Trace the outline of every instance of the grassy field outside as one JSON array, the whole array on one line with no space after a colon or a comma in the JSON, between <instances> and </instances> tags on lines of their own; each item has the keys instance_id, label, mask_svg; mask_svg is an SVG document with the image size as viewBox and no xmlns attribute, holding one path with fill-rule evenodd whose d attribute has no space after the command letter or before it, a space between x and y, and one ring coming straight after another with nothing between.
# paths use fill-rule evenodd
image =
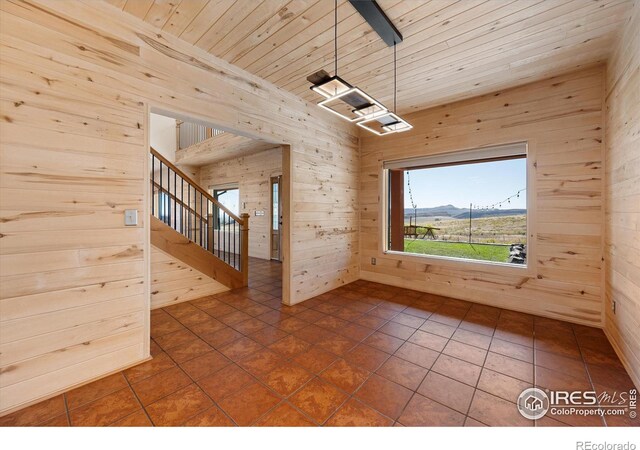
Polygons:
<instances>
[{"instance_id":1,"label":"grassy field outside","mask_svg":"<svg viewBox=\"0 0 640 450\"><path fill-rule=\"evenodd\" d=\"M502 262L507 262L510 252L509 245L492 245L472 243L472 244L460 242L450 242L416 239L405 239L404 244L405 252L419 254L423 254L461 258L489 261Z\"/></svg>"},{"instance_id":2,"label":"grassy field outside","mask_svg":"<svg viewBox=\"0 0 640 450\"><path fill-rule=\"evenodd\" d=\"M473 219L471 225L472 243L526 244L526 215L521 215L489 217ZM455 219L444 217L417 217L418 235L421 236L426 232L425 225L441 229L434 231L437 241L444 241L463 242L468 241L469 233L469 219ZM409 225L407 217L405 225Z\"/></svg>"}]
</instances>

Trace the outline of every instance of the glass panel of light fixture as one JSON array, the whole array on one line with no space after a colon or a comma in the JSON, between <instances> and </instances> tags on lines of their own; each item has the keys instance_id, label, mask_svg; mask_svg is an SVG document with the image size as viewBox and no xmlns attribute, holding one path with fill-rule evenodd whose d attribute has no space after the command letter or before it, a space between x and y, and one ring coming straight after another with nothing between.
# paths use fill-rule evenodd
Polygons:
<instances>
[{"instance_id":1,"label":"glass panel of light fixture","mask_svg":"<svg viewBox=\"0 0 640 450\"><path fill-rule=\"evenodd\" d=\"M352 87L338 77L333 77L332 79L322 84L313 86L310 88L314 91L318 93L326 98L330 98L343 93Z\"/></svg>"},{"instance_id":2,"label":"glass panel of light fixture","mask_svg":"<svg viewBox=\"0 0 640 450\"><path fill-rule=\"evenodd\" d=\"M388 111L387 113L373 118L366 119L357 123L357 125L377 135L383 135L407 131L413 127L409 123L394 113Z\"/></svg>"}]
</instances>

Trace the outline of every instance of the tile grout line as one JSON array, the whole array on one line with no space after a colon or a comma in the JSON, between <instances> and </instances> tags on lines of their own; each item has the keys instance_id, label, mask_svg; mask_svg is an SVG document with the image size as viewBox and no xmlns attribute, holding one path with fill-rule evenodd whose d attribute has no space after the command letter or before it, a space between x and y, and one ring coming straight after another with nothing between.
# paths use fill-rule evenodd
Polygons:
<instances>
[{"instance_id":1,"label":"tile grout line","mask_svg":"<svg viewBox=\"0 0 640 450\"><path fill-rule=\"evenodd\" d=\"M417 385L416 389L412 391L412 394L400 413L393 423L393 427L397 424L404 426L399 420L402 416L407 407L418 393L418 390L428 375L432 370L431 369L439 357L440 351L438 357L436 357L431 365L425 374L422 378L419 384ZM405 343L409 342L409 339L421 328L417 328L407 340L404 340L404 343L391 355L405 361L412 363L398 356L395 356L397 352ZM428 321L435 312L435 311L429 314L425 321L421 326ZM427 332L424 329L423 332ZM417 365L420 367L422 366ZM419 344L414 344L417 345ZM432 350L434 349L429 349Z\"/></svg>"},{"instance_id":2,"label":"tile grout line","mask_svg":"<svg viewBox=\"0 0 640 450\"><path fill-rule=\"evenodd\" d=\"M536 367L537 367L536 363L537 359L536 354L536 329L535 316L533 322L533 329L532 333L533 347L533 387L536 388L538 387L537 382L537 372ZM534 419L534 428L538 428L538 419Z\"/></svg>"},{"instance_id":3,"label":"tile grout line","mask_svg":"<svg viewBox=\"0 0 640 450\"><path fill-rule=\"evenodd\" d=\"M67 415L67 420L68 424L70 427L73 426L72 423L69 410L67 398L67 392L63 393L63 397L65 409L66 417Z\"/></svg>"},{"instance_id":4,"label":"tile grout line","mask_svg":"<svg viewBox=\"0 0 640 450\"><path fill-rule=\"evenodd\" d=\"M476 396L478 390L484 391L478 388L479 382L483 372L485 368L486 362L489 355L491 343L495 337L495 332L499 322L500 317L501 317L504 310L500 309L496 322L496 326L495 326L491 336L491 340L489 344L489 347L486 352L478 379L475 384L474 391L468 406L467 411L465 415L465 420L463 426L467 421L470 418L479 422L485 423L468 415L471 411L471 407ZM492 426L488 424L484 425Z\"/></svg>"},{"instance_id":5,"label":"tile grout line","mask_svg":"<svg viewBox=\"0 0 640 450\"><path fill-rule=\"evenodd\" d=\"M463 359L458 358L454 356L446 354L441 351L437 352L439 356L435 359L437 360L441 354L463 362L468 363L475 365L479 367L483 370L484 369L484 365L488 356L489 350L459 341L453 338L456 331L461 330L470 332L482 335L483 334L473 331L464 329L459 327L464 323L464 318L468 315L470 311L472 306L467 309L467 311L463 317L460 321L457 327L455 327L455 331L452 333L450 337L444 339L447 339L447 341L443 348L444 350L450 341L456 342L474 347L475 348L479 348L486 352L482 366L479 366ZM417 389L413 391L413 393L409 400L403 409L403 412L416 394L419 394L418 390L430 372L433 372L448 379L459 382L459 381L452 378L446 375L443 375L436 371L431 368L426 370L427 372L419 384ZM462 413L454 409L449 406L442 403L429 397L428 398L436 403L440 404L444 407L463 415L464 415L465 419L465 423L468 416L468 412L471 405L471 401L467 410L467 414ZM419 330L431 335L432 333L419 329L414 329L414 333L405 340L404 341L405 343L410 341L409 339ZM430 319L432 315L436 313L443 305L442 305L437 308L425 319L425 323ZM472 399L474 398L478 383L479 383L479 377L474 388L474 393ZM495 332L496 327L493 327L493 331L491 337L489 338L493 339ZM424 347L418 344L414 344L426 349L436 351L427 347ZM401 413L397 420L393 423L400 423L399 418L401 417L402 413ZM443 323L433 320L432 322L438 323L442 324ZM437 336L444 338L444 336L434 335ZM404 360L411 363L411 362L399 357ZM395 356L396 351L392 356ZM496 319L496 326L498 321ZM451 325L443 324L444 325L450 326ZM487 336L486 334L482 336ZM395 335L391 337L396 337Z\"/></svg>"},{"instance_id":6,"label":"tile grout line","mask_svg":"<svg viewBox=\"0 0 640 450\"><path fill-rule=\"evenodd\" d=\"M394 419L384 414L366 401L356 396L356 393L360 391L365 384L371 379L375 372L370 372L369 374L363 382L357 386L355 390L350 394L347 393L348 395L347 399L336 409L332 416L336 414L341 407L348 401L352 399L358 401L374 410L384 417L386 417L393 421L391 423L395 423ZM346 392L342 390L336 386L336 388L346 393ZM329 383L332 385L333 387L333 383Z\"/></svg>"},{"instance_id":7,"label":"tile grout line","mask_svg":"<svg viewBox=\"0 0 640 450\"><path fill-rule=\"evenodd\" d=\"M273 406L266 411L255 419L249 426L253 426L255 424L261 419L277 408L281 404L286 401L288 397L284 397L282 396L256 376L255 376L249 372L243 367L234 361L233 363L242 370L246 373L253 379L257 380L257 383L261 385L269 391L279 397L279 401ZM247 384L243 386L237 391L231 394L223 398L227 398L239 392L249 385L251 383L247 383ZM252 352L251 354L244 356L247 357L256 352ZM307 384L308 383L304 383L303 386ZM286 358L285 361L289 361ZM255 383L254 381L251 382Z\"/></svg>"},{"instance_id":8,"label":"tile grout line","mask_svg":"<svg viewBox=\"0 0 640 450\"><path fill-rule=\"evenodd\" d=\"M326 351L337 357L337 359L323 369L320 373L316 374L301 366L305 370L312 374L311 379L306 382L282 400L289 404L309 418L319 426L323 426L351 397L351 395L329 382L319 376L323 373L337 361L344 358L343 357L329 351L325 350ZM309 416L288 400L297 393L303 390L303 388L316 378L320 380L320 381L336 388L343 393L347 394L347 398L333 411L330 414L324 422L320 423L315 420L316 419ZM294 359L297 356L305 352L301 352L286 358L286 361L299 365ZM311 345L313 348L316 344L305 341ZM260 417L264 417L266 414ZM298 338L303 340L302 338Z\"/></svg>"},{"instance_id":9,"label":"tile grout line","mask_svg":"<svg viewBox=\"0 0 640 450\"><path fill-rule=\"evenodd\" d=\"M143 405L141 401L128 379L124 374L125 373L121 372L123 377L125 380L129 388L135 397L143 411L145 415L152 425L153 426L155 427L155 424L148 413L145 406ZM130 416L128 415L122 418L124 419L124 418ZM158 373L161 373L165 371L162 371Z\"/></svg>"},{"instance_id":10,"label":"tile grout line","mask_svg":"<svg viewBox=\"0 0 640 450\"><path fill-rule=\"evenodd\" d=\"M191 381L192 386L194 384L210 399L213 404L229 418L237 426L236 422L229 417L226 412L221 408L219 406L200 386L196 380L184 370L180 364L168 353L166 351L164 348L160 347L165 354L171 359L177 368L181 370ZM189 386L184 386L179 388L174 391L167 394L153 401L150 405L164 399ZM199 339L202 341L202 338L191 330L190 328L185 325L178 319L174 317L180 324L192 333ZM208 351L192 358L186 360L182 362L183 364L206 355L207 353L211 353ZM211 345L207 342L203 341L210 347L211 347L211 351L218 352L227 359L233 363L231 360L221 353ZM161 371L151 376L143 379L146 380L154 376L158 375L174 368L172 367ZM185 422L190 419L205 411L200 411L193 415L185 419ZM226 366L206 375L207 376L211 375L225 368ZM170 348L178 347L184 344L180 344ZM191 304L191 301L187 302L183 302L186 303ZM199 309L197 306L193 305L194 307ZM171 314L169 312L165 311L167 314ZM212 318L216 318L212 316ZM145 410L146 413L146 407ZM224 291L227 292L229 291ZM207 311L202 311L205 312ZM182 330L177 330L180 331ZM166 333L169 334L171 333ZM139 380L142 381L144 380Z\"/></svg>"},{"instance_id":11,"label":"tile grout line","mask_svg":"<svg viewBox=\"0 0 640 450\"><path fill-rule=\"evenodd\" d=\"M595 393L596 390L589 368L585 359L582 351L582 347L577 337L573 324L571 324L572 333L576 341L576 342L580 356L592 389ZM600 416L601 421L605 427L608 427L605 416ZM600 403L598 401L599 405L600 407Z\"/></svg>"},{"instance_id":12,"label":"tile grout line","mask_svg":"<svg viewBox=\"0 0 640 450\"><path fill-rule=\"evenodd\" d=\"M69 408L68 403L67 394L73 390L63 393L64 397L65 405L67 412L70 426L73 426L70 414L72 409L74 410L86 407L91 404L95 402L103 399L108 396L119 392L125 390L127 387L132 388L128 381L123 371L120 371L110 375L113 376L119 374L124 378L127 385L123 387L110 391L90 400L85 402L78 405L73 408ZM135 413L128 414L104 426L108 426ZM95 381L98 381L108 377L105 377ZM142 404L140 405L144 408ZM83 386L79 387L82 388Z\"/></svg>"},{"instance_id":13,"label":"tile grout line","mask_svg":"<svg viewBox=\"0 0 640 450\"><path fill-rule=\"evenodd\" d=\"M440 352L438 356L425 376L407 404L403 410L403 412L416 394L423 395L418 393L418 390L428 375L428 374L432 372L451 380L459 382L461 381L456 380L446 375L441 374L438 372L433 370L432 368L440 357L442 355L444 355L461 361L469 363L469 362L465 360L458 358L454 356L443 353L444 350L451 341L456 342L460 342L452 338L456 332L461 329L466 331L470 331L459 327L464 323L464 319L469 313L472 307L470 307L465 314L458 325L455 330L447 340L447 341ZM469 416L468 415L473 399L477 390L477 386L481 375L480 375L476 381L476 385L474 387L474 391L466 413L462 413L454 409L449 406L442 403L429 397L425 397L453 411L456 411L464 416L463 427L466 422ZM478 366L481 368L481 373L487 358L489 352L487 349L482 366ZM495 333L495 327L491 337L492 338ZM437 308L435 312L441 308ZM480 332L476 334L481 334ZM466 384L465 382L461 384ZM428 332L426 333L433 334ZM405 342L409 342L408 340ZM470 345L474 347L476 346ZM401 417L402 413L401 415L398 417ZM418 345L420 344L415 344ZM471 344L466 344L469 345Z\"/></svg>"},{"instance_id":14,"label":"tile grout line","mask_svg":"<svg viewBox=\"0 0 640 450\"><path fill-rule=\"evenodd\" d=\"M192 382L191 384L196 386L212 401L213 405L217 407L227 417L237 426L238 425L218 404L214 399L210 397L208 393L202 389L195 379L185 371L175 359L165 352L169 358L173 361L180 370L187 375ZM158 399L151 403L152 404L164 399L178 391L189 386L185 386L180 388L179 388L172 392ZM206 352L201 355L199 355L193 358L183 361L185 363L193 360L202 356L210 352ZM198 412L192 416L185 419L184 423L190 419L203 412L207 410L203 410ZM205 376L208 376L214 373L218 372L226 367L221 368ZM207 343L211 347L212 351L219 351L214 348ZM157 374L163 373L167 370L171 370L169 369L164 370ZM228 357L227 359L233 363ZM201 338L198 336L199 340ZM146 412L146 407L145 410Z\"/></svg>"}]
</instances>

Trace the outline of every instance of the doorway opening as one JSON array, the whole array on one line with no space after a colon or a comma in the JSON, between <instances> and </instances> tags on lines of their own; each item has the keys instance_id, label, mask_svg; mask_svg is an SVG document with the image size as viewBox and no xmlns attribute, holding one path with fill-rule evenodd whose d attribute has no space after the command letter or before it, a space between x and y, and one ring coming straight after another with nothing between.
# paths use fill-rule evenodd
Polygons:
<instances>
[{"instance_id":1,"label":"doorway opening","mask_svg":"<svg viewBox=\"0 0 640 450\"><path fill-rule=\"evenodd\" d=\"M249 287L265 290L269 294L287 303L289 298L288 227L289 214L288 205L290 174L290 147L286 145L246 136L229 129L222 130L214 123L180 114L151 108L149 112L149 137L150 153L159 153L166 161L188 177L191 183L203 192L202 197L209 197L222 205L229 216L247 217L248 225L247 251L249 266L247 270ZM233 227L227 226L228 218L221 217L196 202L203 218L216 237L220 227L231 228L233 238ZM200 294L204 288L194 289L185 281L179 288L186 289L195 296ZM151 292L159 292L163 281L158 277L151 282ZM175 295L176 302L193 299ZM162 264L152 259L149 266ZM163 184L171 178L163 176ZM152 273L161 269L150 267ZM157 212L162 213L164 209L156 207ZM211 233L202 232L203 236L208 237Z\"/></svg>"}]
</instances>

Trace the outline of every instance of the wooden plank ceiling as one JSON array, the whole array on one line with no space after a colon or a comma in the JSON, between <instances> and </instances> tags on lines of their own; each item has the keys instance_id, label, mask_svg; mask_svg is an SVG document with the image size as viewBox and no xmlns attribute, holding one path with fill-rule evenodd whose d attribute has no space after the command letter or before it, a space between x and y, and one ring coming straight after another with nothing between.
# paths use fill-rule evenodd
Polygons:
<instances>
[{"instance_id":1,"label":"wooden plank ceiling","mask_svg":"<svg viewBox=\"0 0 640 450\"><path fill-rule=\"evenodd\" d=\"M176 164L199 167L227 160L251 155L275 148L280 146L275 144L238 135L229 132L225 132L183 149L176 150Z\"/></svg>"},{"instance_id":2,"label":"wooden plank ceiling","mask_svg":"<svg viewBox=\"0 0 640 450\"><path fill-rule=\"evenodd\" d=\"M398 112L408 112L518 85L606 60L617 31L630 12L631 0L377 0L405 37L398 47ZM309 90L308 75L321 69L334 73L334 2L329 0L106 0L115 6L310 101L319 101L318 95ZM391 108L393 104L393 53L346 0L338 0L338 16L339 74L350 83L358 86Z\"/></svg>"}]
</instances>

